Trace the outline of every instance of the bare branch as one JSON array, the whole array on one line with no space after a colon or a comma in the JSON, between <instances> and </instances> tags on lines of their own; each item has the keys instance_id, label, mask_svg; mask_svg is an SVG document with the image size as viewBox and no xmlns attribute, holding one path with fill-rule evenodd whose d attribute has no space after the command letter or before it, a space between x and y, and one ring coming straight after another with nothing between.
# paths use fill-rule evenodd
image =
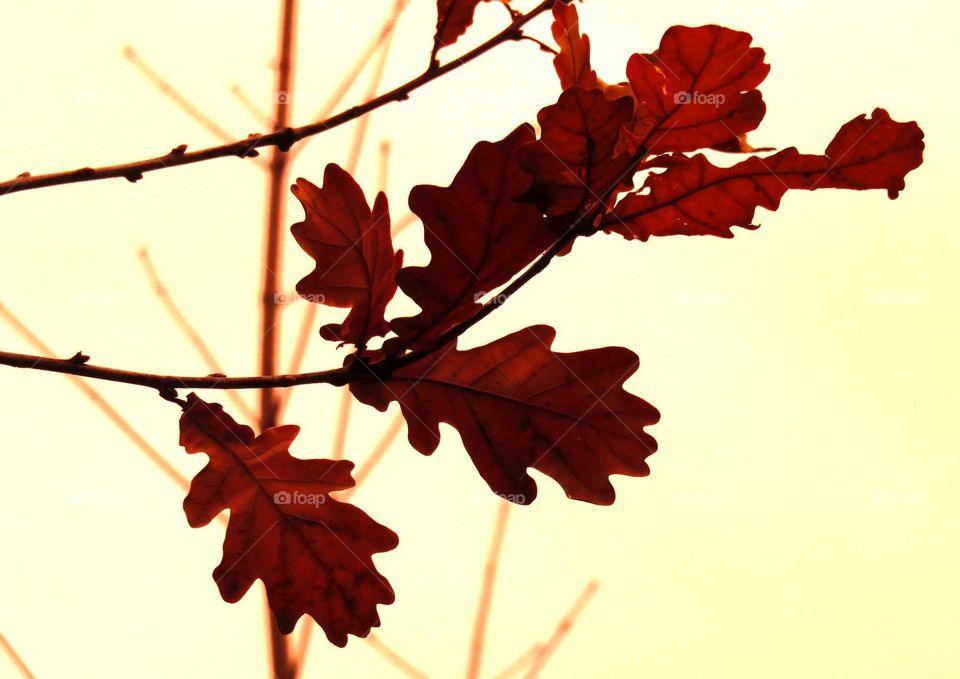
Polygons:
<instances>
[{"instance_id":1,"label":"bare branch","mask_svg":"<svg viewBox=\"0 0 960 679\"><path fill-rule=\"evenodd\" d=\"M430 679L427 675L412 665L374 634L370 634L366 640L368 644L390 663L393 667L412 679Z\"/></svg>"},{"instance_id":2,"label":"bare branch","mask_svg":"<svg viewBox=\"0 0 960 679\"><path fill-rule=\"evenodd\" d=\"M0 365L59 373L141 386L163 391L182 389L244 389L285 388L306 384L327 384L341 386L354 379L362 379L364 373L371 374L365 370L351 369L339 369L309 373L281 375L262 375L233 378L214 374L203 376L185 376L165 375L115 369L82 362L75 357L68 359L58 359L41 356L0 351Z\"/></svg>"},{"instance_id":3,"label":"bare branch","mask_svg":"<svg viewBox=\"0 0 960 679\"><path fill-rule=\"evenodd\" d=\"M598 581L591 581L581 593L568 612L557 626L551 637L536 656L524 679L535 679L542 671L546 663L562 641L570 631L573 624L596 593L599 586Z\"/></svg>"},{"instance_id":4,"label":"bare branch","mask_svg":"<svg viewBox=\"0 0 960 679\"><path fill-rule=\"evenodd\" d=\"M128 45L123 49L122 54L142 75L192 119L222 141L229 142L235 137L203 112L185 96L181 93L139 56L133 47Z\"/></svg>"},{"instance_id":5,"label":"bare branch","mask_svg":"<svg viewBox=\"0 0 960 679\"><path fill-rule=\"evenodd\" d=\"M539 655L543 648L543 644L539 643L535 643L522 655L517 658L509 665L492 679L509 679L517 674L525 667L531 663L533 659Z\"/></svg>"},{"instance_id":6,"label":"bare branch","mask_svg":"<svg viewBox=\"0 0 960 679\"><path fill-rule=\"evenodd\" d=\"M26 679L36 679L34 675L21 657L3 634L0 634L0 645L22 676Z\"/></svg>"},{"instance_id":7,"label":"bare branch","mask_svg":"<svg viewBox=\"0 0 960 679\"><path fill-rule=\"evenodd\" d=\"M363 462L354 473L355 485L343 493L344 500L348 499L359 487L362 481L366 479L383 458L399 434L405 421L403 416L399 411L374 448L366 457Z\"/></svg>"},{"instance_id":8,"label":"bare branch","mask_svg":"<svg viewBox=\"0 0 960 679\"><path fill-rule=\"evenodd\" d=\"M160 277L154 265L146 248L138 250L138 257L155 294L178 328L202 358L212 373L224 374L223 368L206 343L179 307ZM241 396L233 391L229 391L226 395L251 423L258 418L253 410Z\"/></svg>"},{"instance_id":9,"label":"bare branch","mask_svg":"<svg viewBox=\"0 0 960 679\"><path fill-rule=\"evenodd\" d=\"M230 88L230 92L238 101L252 116L256 121L262 125L265 129L270 127L271 122L268 116L260 110L241 87L238 83L233 83Z\"/></svg>"},{"instance_id":10,"label":"bare branch","mask_svg":"<svg viewBox=\"0 0 960 679\"><path fill-rule=\"evenodd\" d=\"M117 428L125 436L159 469L184 491L189 490L189 481L159 453L159 451L143 438L130 422L123 417L97 390L78 377L70 376L71 383L85 395ZM46 354L53 354L52 349L47 345L11 311L0 302L0 316L26 341L36 350ZM76 363L83 359L83 355L78 353L71 361Z\"/></svg>"},{"instance_id":11,"label":"bare branch","mask_svg":"<svg viewBox=\"0 0 960 679\"><path fill-rule=\"evenodd\" d=\"M479 679L488 618L492 602L494 588L501 558L503 541L510 512L511 504L505 500L501 500L498 505L482 586L475 618L466 675L467 679Z\"/></svg>"},{"instance_id":12,"label":"bare branch","mask_svg":"<svg viewBox=\"0 0 960 679\"><path fill-rule=\"evenodd\" d=\"M382 139L379 146L378 171L378 190L387 193L387 189L390 165L391 149L391 142L387 139Z\"/></svg>"},{"instance_id":13,"label":"bare branch","mask_svg":"<svg viewBox=\"0 0 960 679\"><path fill-rule=\"evenodd\" d=\"M268 134L252 134L246 139L190 152L182 144L162 156L96 168L90 167L33 176L26 172L14 178L0 183L0 196L22 191L60 185L123 177L132 182L140 180L145 173L226 157L247 158L257 156L257 148L274 147L283 152L303 139L331 130L392 102L405 100L417 89L470 62L502 43L519 40L522 35L521 28L531 20L551 8L557 0L543 0L530 11L518 17L499 33L460 57L434 68L429 68L417 77L370 101L350 108L323 120L299 127L282 129Z\"/></svg>"}]
</instances>

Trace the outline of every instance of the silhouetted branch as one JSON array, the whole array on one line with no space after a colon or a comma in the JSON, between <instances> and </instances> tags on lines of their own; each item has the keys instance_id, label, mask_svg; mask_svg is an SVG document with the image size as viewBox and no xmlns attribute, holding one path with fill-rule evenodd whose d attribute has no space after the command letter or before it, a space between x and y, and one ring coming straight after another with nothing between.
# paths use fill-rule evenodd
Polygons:
<instances>
[{"instance_id":1,"label":"silhouetted branch","mask_svg":"<svg viewBox=\"0 0 960 679\"><path fill-rule=\"evenodd\" d=\"M26 172L14 178L0 183L0 195L60 185L116 178L124 178L133 182L140 180L145 173L231 156L240 158L255 157L257 148L274 147L283 152L301 140L330 130L360 117L389 103L406 99L417 89L470 62L504 42L520 40L523 35L521 29L528 22L551 8L557 0L544 0L529 12L519 16L499 33L460 57L434 68L429 68L417 77L370 101L350 108L324 120L299 127L282 129L268 134L253 134L245 139L188 153L184 144L163 155L147 159L95 168L89 167L34 176Z\"/></svg>"}]
</instances>

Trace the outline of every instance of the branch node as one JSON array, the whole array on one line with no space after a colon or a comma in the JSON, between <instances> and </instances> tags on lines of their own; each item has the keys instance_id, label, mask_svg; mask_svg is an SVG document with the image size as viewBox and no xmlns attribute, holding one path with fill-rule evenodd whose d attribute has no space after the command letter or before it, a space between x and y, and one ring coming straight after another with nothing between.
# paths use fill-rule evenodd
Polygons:
<instances>
[{"instance_id":1,"label":"branch node","mask_svg":"<svg viewBox=\"0 0 960 679\"><path fill-rule=\"evenodd\" d=\"M97 173L93 168L89 167L85 167L74 171L73 175L79 179L83 179L88 178L93 176Z\"/></svg>"},{"instance_id":2,"label":"branch node","mask_svg":"<svg viewBox=\"0 0 960 679\"><path fill-rule=\"evenodd\" d=\"M31 176L31 172L24 172L18 175L17 174L17 179L28 178Z\"/></svg>"},{"instance_id":3,"label":"branch node","mask_svg":"<svg viewBox=\"0 0 960 679\"><path fill-rule=\"evenodd\" d=\"M124 176L129 182L134 183L138 182L140 180L144 178L142 172L134 171Z\"/></svg>"},{"instance_id":4,"label":"branch node","mask_svg":"<svg viewBox=\"0 0 960 679\"><path fill-rule=\"evenodd\" d=\"M77 351L69 360L70 362L76 364L81 365L86 363L90 360L90 356L86 355L81 351Z\"/></svg>"},{"instance_id":5,"label":"branch node","mask_svg":"<svg viewBox=\"0 0 960 679\"><path fill-rule=\"evenodd\" d=\"M287 152L298 139L294 128L286 127L278 132L278 137L276 147L281 152Z\"/></svg>"},{"instance_id":6,"label":"branch node","mask_svg":"<svg viewBox=\"0 0 960 679\"><path fill-rule=\"evenodd\" d=\"M181 144L171 150L167 155L170 156L183 156L186 152L187 148L187 144Z\"/></svg>"},{"instance_id":7,"label":"branch node","mask_svg":"<svg viewBox=\"0 0 960 679\"><path fill-rule=\"evenodd\" d=\"M256 143L258 142L263 135L260 133L252 133L248 135L247 140L251 142L247 148L237 151L236 154L239 158L255 157L259 156L259 152L254 148Z\"/></svg>"}]
</instances>

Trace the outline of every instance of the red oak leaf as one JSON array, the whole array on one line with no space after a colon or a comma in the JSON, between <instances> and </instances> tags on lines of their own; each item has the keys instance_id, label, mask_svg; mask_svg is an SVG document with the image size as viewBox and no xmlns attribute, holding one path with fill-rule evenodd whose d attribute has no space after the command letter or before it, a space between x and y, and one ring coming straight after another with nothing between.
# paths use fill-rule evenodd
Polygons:
<instances>
[{"instance_id":1,"label":"red oak leaf","mask_svg":"<svg viewBox=\"0 0 960 679\"><path fill-rule=\"evenodd\" d=\"M580 34L578 13L575 5L556 2L553 8L554 19L551 28L554 39L559 47L559 52L553 62L563 90L576 86L591 90L600 86L596 73L590 66L590 45L589 36Z\"/></svg>"},{"instance_id":2,"label":"red oak leaf","mask_svg":"<svg viewBox=\"0 0 960 679\"><path fill-rule=\"evenodd\" d=\"M280 631L290 633L301 616L307 613L317 621L333 644L345 646L348 634L364 637L379 624L377 605L394 602L393 588L377 571L370 555L396 548L398 537L357 508L333 499L328 493L354 486L351 461L293 458L288 451L300 428L289 425L270 428L255 437L252 429L233 420L219 404L209 404L191 393L180 421L180 443L188 453L207 453L210 462L195 476L183 505L191 527L205 526L225 509L231 510L223 547L223 558L212 574L225 601L236 603L259 577L263 582Z\"/></svg>"},{"instance_id":3,"label":"red oak leaf","mask_svg":"<svg viewBox=\"0 0 960 679\"><path fill-rule=\"evenodd\" d=\"M616 152L622 128L630 122L633 114L633 101L625 96L610 102L600 90L588 90L574 87L563 91L557 103L540 110L538 117L541 128L540 140L522 148L520 162L522 167L533 175L533 184L527 195L551 216L575 212L597 202L614 187L623 184L625 189L632 185L626 173L632 162L631 155Z\"/></svg>"},{"instance_id":4,"label":"red oak leaf","mask_svg":"<svg viewBox=\"0 0 960 679\"><path fill-rule=\"evenodd\" d=\"M424 240L432 255L427 267L409 267L401 270L397 278L400 288L420 306L421 310L416 316L392 320L391 326L400 339L392 346L427 347L445 331L475 313L480 298L509 280L552 244L556 236L537 206L516 200L531 185L531 176L521 168L518 160L521 147L535 140L530 125L522 125L499 142L480 142L474 147L449 187L422 185L412 188L409 200L410 209L419 216L425 228Z\"/></svg>"},{"instance_id":5,"label":"red oak leaf","mask_svg":"<svg viewBox=\"0 0 960 679\"><path fill-rule=\"evenodd\" d=\"M316 268L296 285L298 293L308 300L338 307L349 307L350 311L343 323L325 325L320 334L327 339L364 346L371 337L385 334L389 328L384 316L386 306L396 292L396 275L402 264L402 251L394 252L391 237L389 212L385 195L379 192L371 212L361 189L348 173L334 163L325 168L323 188L319 188L303 178L299 179L292 190L305 209L305 220L290 227L293 235L304 251L316 261Z\"/></svg>"},{"instance_id":6,"label":"red oak leaf","mask_svg":"<svg viewBox=\"0 0 960 679\"><path fill-rule=\"evenodd\" d=\"M709 235L732 237L732 227L757 228L752 222L757 206L775 211L787 189L885 189L892 199L905 187L904 176L922 163L923 134L917 124L894 122L884 109L876 109L870 118L863 114L844 125L827 148L825 155L804 155L791 147L766 158L752 157L729 168L715 167L702 154L693 157L669 156L668 170L648 176L642 193L628 195L616 206L613 216L603 225L610 231L619 233L629 239L668 235Z\"/></svg>"},{"instance_id":7,"label":"red oak leaf","mask_svg":"<svg viewBox=\"0 0 960 679\"><path fill-rule=\"evenodd\" d=\"M435 35L435 49L439 50L456 42L459 37L464 34L473 21L475 10L482 0L437 0L437 11L438 17ZM509 0L500 0L504 5L508 5Z\"/></svg>"},{"instance_id":8,"label":"red oak leaf","mask_svg":"<svg viewBox=\"0 0 960 679\"><path fill-rule=\"evenodd\" d=\"M612 473L643 477L650 472L645 459L656 450L656 441L642 429L658 421L659 413L653 406L622 389L623 382L637 370L637 356L626 348L614 347L562 354L549 349L556 332L548 326L533 326L476 349L461 351L451 345L428 357L394 371L385 382L369 380L350 383L353 394L362 402L384 411L391 401L397 401L407 422L410 444L423 454L432 454L439 442L439 423L444 422L456 428L477 470L495 493L524 505L533 501L538 488L526 471L531 467L555 479L571 498L599 504L612 504L616 494L608 478Z\"/></svg>"},{"instance_id":9,"label":"red oak leaf","mask_svg":"<svg viewBox=\"0 0 960 679\"><path fill-rule=\"evenodd\" d=\"M752 38L749 34L713 25L694 28L674 26L664 34L659 48L653 54L634 54L627 64L627 77L637 104L636 119L633 129L633 145L651 152L686 151L731 144L731 140L756 128L765 114L765 106L757 88L769 71L762 49L750 46Z\"/></svg>"}]
</instances>

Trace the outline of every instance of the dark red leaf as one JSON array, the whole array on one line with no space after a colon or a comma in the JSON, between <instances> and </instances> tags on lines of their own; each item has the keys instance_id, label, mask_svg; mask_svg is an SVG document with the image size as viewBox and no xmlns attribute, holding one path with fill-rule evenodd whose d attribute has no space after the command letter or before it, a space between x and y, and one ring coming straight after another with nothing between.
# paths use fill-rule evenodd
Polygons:
<instances>
[{"instance_id":1,"label":"dark red leaf","mask_svg":"<svg viewBox=\"0 0 960 679\"><path fill-rule=\"evenodd\" d=\"M616 206L613 217L606 222L605 227L628 238L645 240L651 236L676 235L709 235L732 237L732 227L756 228L753 219L757 206L775 211L787 189L806 189L834 188L859 190L884 189L892 199L904 188L904 176L922 163L923 133L915 122L903 123L893 121L884 109L876 109L870 118L863 114L844 125L827 148L825 155L804 155L791 147L766 158L754 157L728 168L713 166L702 154L693 157L671 156L668 170L647 177L643 193L628 195Z\"/></svg>"},{"instance_id":2,"label":"dark red leaf","mask_svg":"<svg viewBox=\"0 0 960 679\"><path fill-rule=\"evenodd\" d=\"M633 160L628 153L617 153L622 128L632 119L633 102L627 97L609 101L600 90L588 90L574 87L563 92L557 103L542 109L538 116L541 129L540 140L522 148L520 162L522 167L533 175L533 184L527 195L551 216L575 212L599 201L610 188L625 183L624 189L631 187L630 177L625 175Z\"/></svg>"},{"instance_id":3,"label":"dark red leaf","mask_svg":"<svg viewBox=\"0 0 960 679\"><path fill-rule=\"evenodd\" d=\"M553 36L559 48L559 54L555 57L553 62L563 89L577 87L592 89L600 86L596 73L590 66L590 45L589 36L580 34L578 13L575 5L558 2L553 7L554 20L551 27Z\"/></svg>"},{"instance_id":4,"label":"dark red leaf","mask_svg":"<svg viewBox=\"0 0 960 679\"><path fill-rule=\"evenodd\" d=\"M756 128L764 117L765 107L757 87L769 72L762 49L750 46L752 38L749 34L713 25L694 28L674 26L665 33L657 50L651 54L634 54L628 62L627 77L638 104L633 132L633 145L653 152L688 151L731 143L731 140Z\"/></svg>"},{"instance_id":5,"label":"dark red leaf","mask_svg":"<svg viewBox=\"0 0 960 679\"><path fill-rule=\"evenodd\" d=\"M456 42L459 37L464 34L473 21L475 10L482 0L437 0L437 9L438 17L435 35L435 43L438 49L451 45ZM505 6L510 0L500 0Z\"/></svg>"},{"instance_id":6,"label":"dark red leaf","mask_svg":"<svg viewBox=\"0 0 960 679\"><path fill-rule=\"evenodd\" d=\"M656 441L642 429L658 421L660 415L654 407L623 389L622 384L637 370L637 356L626 348L614 347L562 354L549 349L556 332L548 326L533 326L476 349L460 351L452 345L397 371L385 382L370 380L351 383L352 393L363 402L384 411L391 401L397 401L407 422L410 444L423 454L431 454L440 442L439 423L446 422L456 428L479 473L495 493L520 504L532 503L538 488L526 471L531 467L555 479L571 498L599 504L612 504L616 495L608 477L612 474L643 476L650 472L645 459L656 450Z\"/></svg>"},{"instance_id":7,"label":"dark red leaf","mask_svg":"<svg viewBox=\"0 0 960 679\"><path fill-rule=\"evenodd\" d=\"M303 614L312 616L333 644L345 646L348 634L364 637L379 624L377 605L394 602L393 588L377 571L370 555L396 548L398 537L357 508L333 499L328 493L353 487L352 462L317 459L297 459L288 453L300 427L288 425L271 428L255 437L252 429L234 421L219 404L209 404L191 393L180 421L180 443L188 453L207 453L210 462L195 476L183 505L191 527L205 526L226 508L231 511L223 547L223 558L212 574L225 601L236 603L259 577L264 583L269 603L281 632L290 633Z\"/></svg>"},{"instance_id":8,"label":"dark red leaf","mask_svg":"<svg viewBox=\"0 0 960 679\"><path fill-rule=\"evenodd\" d=\"M402 264L402 252L394 252L391 238L389 213L385 194L378 194L371 212L362 190L348 173L335 164L329 164L325 170L323 187L319 188L304 179L298 179L292 190L305 209L305 220L292 225L291 230L299 245L316 261L316 269L297 284L297 292L309 301L340 307L349 307L350 311L342 324L331 324L321 328L321 334L327 339L364 346L371 337L385 334L389 328L384 316L385 308L396 291L396 275Z\"/></svg>"},{"instance_id":9,"label":"dark red leaf","mask_svg":"<svg viewBox=\"0 0 960 679\"><path fill-rule=\"evenodd\" d=\"M420 306L422 312L412 317L396 319L390 323L402 345L416 347L428 346L447 329L472 315L478 307L478 300L510 279L554 242L555 234L536 206L516 199L530 187L532 177L520 167L518 160L521 147L535 140L530 125L522 125L497 143L481 142L474 147L449 187L423 185L414 187L410 194L409 207L423 221L425 242L431 254L428 266L403 268L398 275L399 287Z\"/></svg>"}]
</instances>

